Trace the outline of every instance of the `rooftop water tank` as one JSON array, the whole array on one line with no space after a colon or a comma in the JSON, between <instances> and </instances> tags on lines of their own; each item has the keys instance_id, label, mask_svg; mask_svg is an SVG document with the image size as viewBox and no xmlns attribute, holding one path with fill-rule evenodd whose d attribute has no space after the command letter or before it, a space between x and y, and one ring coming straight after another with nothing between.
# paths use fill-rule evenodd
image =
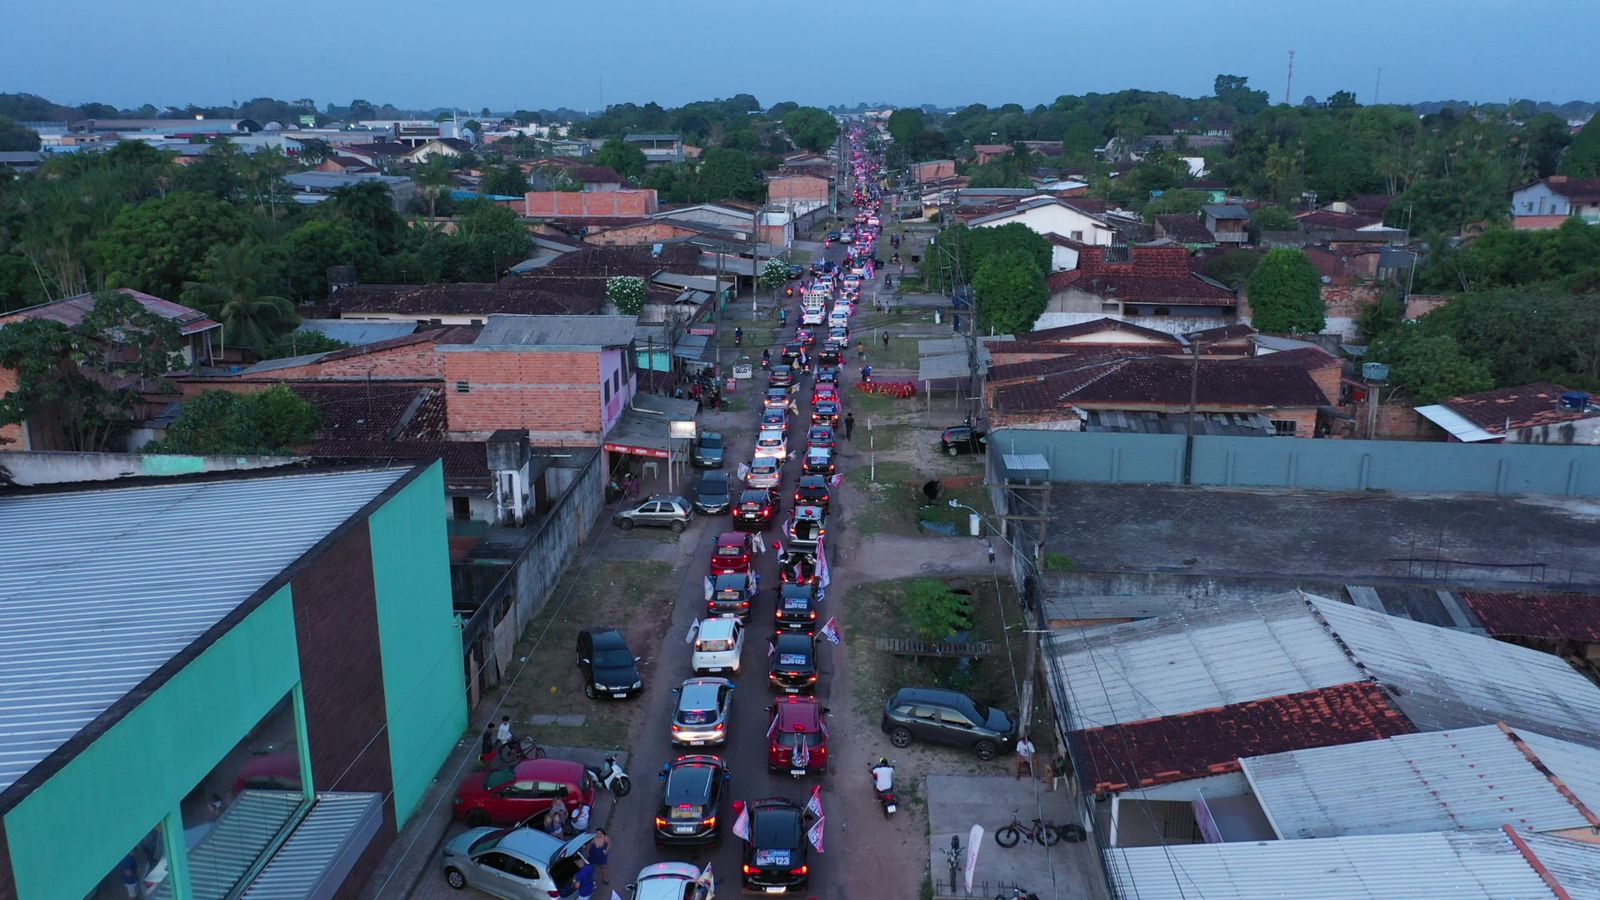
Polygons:
<instances>
[{"instance_id":1,"label":"rooftop water tank","mask_svg":"<svg viewBox=\"0 0 1600 900\"><path fill-rule=\"evenodd\" d=\"M1563 411L1580 412L1587 410L1591 397L1589 393L1581 391L1565 391L1560 395L1559 408Z\"/></svg>"},{"instance_id":2,"label":"rooftop water tank","mask_svg":"<svg viewBox=\"0 0 1600 900\"><path fill-rule=\"evenodd\" d=\"M1362 365L1362 378L1369 382L1386 382L1389 377L1389 368L1387 364L1376 362L1367 362Z\"/></svg>"}]
</instances>

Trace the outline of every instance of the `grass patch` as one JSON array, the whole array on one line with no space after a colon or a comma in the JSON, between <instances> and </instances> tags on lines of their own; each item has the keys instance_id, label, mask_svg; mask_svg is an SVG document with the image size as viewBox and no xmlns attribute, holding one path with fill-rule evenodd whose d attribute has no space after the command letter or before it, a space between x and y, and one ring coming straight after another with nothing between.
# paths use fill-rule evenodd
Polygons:
<instances>
[{"instance_id":1,"label":"grass patch","mask_svg":"<svg viewBox=\"0 0 1600 900\"><path fill-rule=\"evenodd\" d=\"M519 733L533 734L541 743L602 748L628 748L643 708L638 701L617 702L590 700L584 693L580 674L571 657L577 630L592 625L621 627L637 654L652 647L669 622L671 596L675 585L670 564L663 562L605 561L568 569L545 607L529 624L514 650L514 667L525 657L532 657L505 701L504 712L521 724L532 714L576 714L586 716L582 727L520 725ZM651 678L654 661L648 656L639 664L645 680ZM677 539L667 529L649 529ZM533 646L542 634L543 643Z\"/></svg>"},{"instance_id":2,"label":"grass patch","mask_svg":"<svg viewBox=\"0 0 1600 900\"><path fill-rule=\"evenodd\" d=\"M1048 571L1071 571L1075 569L1075 562L1067 554L1056 551L1046 551L1043 555L1043 568Z\"/></svg>"},{"instance_id":3,"label":"grass patch","mask_svg":"<svg viewBox=\"0 0 1600 900\"><path fill-rule=\"evenodd\" d=\"M931 476L913 464L896 460L880 460L876 467L876 482L872 478L871 466L865 463L855 464L845 475L846 480L864 496L852 507L850 523L864 534L874 534L886 531L913 536L922 533L921 522L941 523L956 527L956 534L965 535L969 511L948 506L952 499L986 513L990 511L987 489L980 483L944 488L938 500L928 505L921 489ZM877 428L878 433L912 436L923 433L907 424ZM880 438L878 450L886 450ZM864 449L866 441L859 441Z\"/></svg>"},{"instance_id":4,"label":"grass patch","mask_svg":"<svg viewBox=\"0 0 1600 900\"><path fill-rule=\"evenodd\" d=\"M852 590L848 603L844 604L845 646L854 680L852 710L867 723L878 723L885 702L899 688L912 685L943 686L966 692L979 702L994 705L1014 713L1018 703L1012 679L1011 661L1005 651L1005 628L1020 628L1023 619L1008 587L990 580L971 580L964 585L972 592L972 641L995 641L996 655L976 660L963 669L955 659L915 659L896 656L877 650L872 637L914 637L903 607L910 586L921 579L900 579L864 584ZM1022 665L1021 645L1015 645L1016 665Z\"/></svg>"},{"instance_id":5,"label":"grass patch","mask_svg":"<svg viewBox=\"0 0 1600 900\"><path fill-rule=\"evenodd\" d=\"M866 416L874 416L876 426L883 419L915 414L916 410L913 404L917 403L919 398L901 399L882 394L864 392L851 385L848 389L848 405L855 414L858 428L864 427Z\"/></svg>"}]
</instances>

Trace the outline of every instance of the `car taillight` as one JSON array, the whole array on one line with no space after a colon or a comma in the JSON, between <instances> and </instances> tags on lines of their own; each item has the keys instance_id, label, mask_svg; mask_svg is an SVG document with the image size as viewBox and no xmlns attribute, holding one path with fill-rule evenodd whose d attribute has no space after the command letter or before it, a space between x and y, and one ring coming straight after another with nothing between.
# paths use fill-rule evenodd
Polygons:
<instances>
[{"instance_id":1,"label":"car taillight","mask_svg":"<svg viewBox=\"0 0 1600 900\"><path fill-rule=\"evenodd\" d=\"M748 864L744 864L742 867L742 871L744 875L750 875L755 873L756 869Z\"/></svg>"},{"instance_id":2,"label":"car taillight","mask_svg":"<svg viewBox=\"0 0 1600 900\"><path fill-rule=\"evenodd\" d=\"M702 821L703 828L714 828L718 819L714 815Z\"/></svg>"},{"instance_id":3,"label":"car taillight","mask_svg":"<svg viewBox=\"0 0 1600 900\"><path fill-rule=\"evenodd\" d=\"M679 732L683 730L682 726L676 723L671 725L671 730L675 732Z\"/></svg>"},{"instance_id":4,"label":"car taillight","mask_svg":"<svg viewBox=\"0 0 1600 900\"><path fill-rule=\"evenodd\" d=\"M807 682L814 682L818 680L818 676L816 674L812 674L807 677Z\"/></svg>"},{"instance_id":5,"label":"car taillight","mask_svg":"<svg viewBox=\"0 0 1600 900\"><path fill-rule=\"evenodd\" d=\"M714 730L720 732L725 730L725 725L718 723L714 728Z\"/></svg>"},{"instance_id":6,"label":"car taillight","mask_svg":"<svg viewBox=\"0 0 1600 900\"><path fill-rule=\"evenodd\" d=\"M655 820L656 827L661 828L665 828L668 824L666 819L658 816Z\"/></svg>"},{"instance_id":7,"label":"car taillight","mask_svg":"<svg viewBox=\"0 0 1600 900\"><path fill-rule=\"evenodd\" d=\"M804 876L808 874L808 865L803 865L790 870L790 874L800 876Z\"/></svg>"},{"instance_id":8,"label":"car taillight","mask_svg":"<svg viewBox=\"0 0 1600 900\"><path fill-rule=\"evenodd\" d=\"M808 614L810 619L817 619L817 614L814 610Z\"/></svg>"}]
</instances>

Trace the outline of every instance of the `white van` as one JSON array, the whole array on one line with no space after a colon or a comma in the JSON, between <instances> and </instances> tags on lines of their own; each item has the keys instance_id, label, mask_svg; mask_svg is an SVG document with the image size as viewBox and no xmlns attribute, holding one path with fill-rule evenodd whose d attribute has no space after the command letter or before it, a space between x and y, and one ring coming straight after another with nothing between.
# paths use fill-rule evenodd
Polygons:
<instances>
[{"instance_id":1,"label":"white van","mask_svg":"<svg viewBox=\"0 0 1600 900\"><path fill-rule=\"evenodd\" d=\"M738 673L740 666L740 659L745 640L744 629L739 618L732 616L718 616L701 621L692 652L691 665L696 674L728 672Z\"/></svg>"}]
</instances>

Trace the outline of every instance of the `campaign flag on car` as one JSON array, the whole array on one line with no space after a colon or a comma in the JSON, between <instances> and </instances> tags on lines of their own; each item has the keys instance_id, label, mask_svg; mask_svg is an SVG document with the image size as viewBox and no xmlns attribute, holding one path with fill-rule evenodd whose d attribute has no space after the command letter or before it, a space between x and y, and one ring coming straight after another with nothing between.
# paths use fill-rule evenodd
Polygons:
<instances>
[{"instance_id":1,"label":"campaign flag on car","mask_svg":"<svg viewBox=\"0 0 1600 900\"><path fill-rule=\"evenodd\" d=\"M820 816L807 832L807 837L811 844L819 853L824 852L823 839L825 818Z\"/></svg>"},{"instance_id":2,"label":"campaign flag on car","mask_svg":"<svg viewBox=\"0 0 1600 900\"><path fill-rule=\"evenodd\" d=\"M809 765L810 759L810 755L809 742L804 736L800 736L798 745L793 749L791 757L791 762L793 767L801 769L805 768Z\"/></svg>"},{"instance_id":3,"label":"campaign flag on car","mask_svg":"<svg viewBox=\"0 0 1600 900\"><path fill-rule=\"evenodd\" d=\"M733 833L742 840L748 841L750 832L749 825L748 805L744 805L741 809L733 824L732 829Z\"/></svg>"},{"instance_id":4,"label":"campaign flag on car","mask_svg":"<svg viewBox=\"0 0 1600 900\"><path fill-rule=\"evenodd\" d=\"M748 477L750 468L748 464L744 463L740 463L737 468L738 478L739 481L746 481Z\"/></svg>"},{"instance_id":5,"label":"campaign flag on car","mask_svg":"<svg viewBox=\"0 0 1600 900\"><path fill-rule=\"evenodd\" d=\"M767 736L769 741L776 732L778 721L778 717L774 714L770 724Z\"/></svg>"},{"instance_id":6,"label":"campaign flag on car","mask_svg":"<svg viewBox=\"0 0 1600 900\"><path fill-rule=\"evenodd\" d=\"M805 807L806 811L814 815L820 819L823 815L823 807L821 797L821 786L819 784L814 786L811 796Z\"/></svg>"},{"instance_id":7,"label":"campaign flag on car","mask_svg":"<svg viewBox=\"0 0 1600 900\"><path fill-rule=\"evenodd\" d=\"M832 476L829 480L829 486L836 487L842 484L844 476L840 473Z\"/></svg>"},{"instance_id":8,"label":"campaign flag on car","mask_svg":"<svg viewBox=\"0 0 1600 900\"><path fill-rule=\"evenodd\" d=\"M825 547L823 543L819 542L817 549L817 573L820 586L825 588L830 584L831 578L827 561Z\"/></svg>"},{"instance_id":9,"label":"campaign flag on car","mask_svg":"<svg viewBox=\"0 0 1600 900\"><path fill-rule=\"evenodd\" d=\"M690 627L685 638L686 643L693 643L697 634L700 624L700 620L696 617Z\"/></svg>"},{"instance_id":10,"label":"campaign flag on car","mask_svg":"<svg viewBox=\"0 0 1600 900\"><path fill-rule=\"evenodd\" d=\"M819 631L820 635L836 646L841 644L842 640L842 635L838 624L836 618L830 617Z\"/></svg>"},{"instance_id":11,"label":"campaign flag on car","mask_svg":"<svg viewBox=\"0 0 1600 900\"><path fill-rule=\"evenodd\" d=\"M712 872L712 867L709 861L704 869L696 880L694 885L706 887L710 891L714 892L715 882Z\"/></svg>"}]
</instances>

